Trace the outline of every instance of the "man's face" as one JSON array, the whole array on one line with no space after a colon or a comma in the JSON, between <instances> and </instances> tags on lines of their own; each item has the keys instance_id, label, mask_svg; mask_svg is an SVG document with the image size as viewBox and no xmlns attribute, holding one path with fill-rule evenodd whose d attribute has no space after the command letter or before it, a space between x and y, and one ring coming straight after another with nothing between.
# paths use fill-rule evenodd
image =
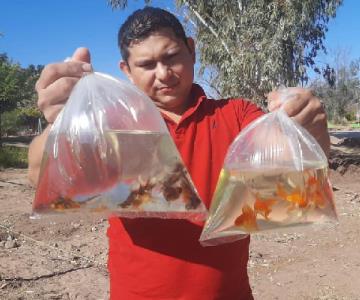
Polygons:
<instances>
[{"instance_id":1,"label":"man's face","mask_svg":"<svg viewBox=\"0 0 360 300\"><path fill-rule=\"evenodd\" d=\"M182 113L186 108L188 99L194 76L194 70L195 56L194 43L192 39L188 38L188 46L169 29L162 29L152 34L144 40L131 44L129 48L129 57L127 63L123 61L119 64L121 68L132 82L146 93L160 109L177 113Z\"/></svg>"}]
</instances>

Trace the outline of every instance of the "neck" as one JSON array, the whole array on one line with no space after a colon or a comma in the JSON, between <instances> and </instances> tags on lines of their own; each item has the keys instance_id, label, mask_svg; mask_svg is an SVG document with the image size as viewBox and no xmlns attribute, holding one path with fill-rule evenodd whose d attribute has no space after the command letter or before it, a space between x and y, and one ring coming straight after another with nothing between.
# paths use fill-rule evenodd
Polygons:
<instances>
[{"instance_id":1,"label":"neck","mask_svg":"<svg viewBox=\"0 0 360 300\"><path fill-rule=\"evenodd\" d=\"M183 102L180 106L174 107L168 108L170 107L164 107L158 106L158 109L164 114L172 120L177 124L179 123L182 116L188 108L190 104L189 100L190 95L187 100Z\"/></svg>"},{"instance_id":2,"label":"neck","mask_svg":"<svg viewBox=\"0 0 360 300\"><path fill-rule=\"evenodd\" d=\"M172 120L177 124L179 123L183 114L183 112L179 113L178 112L174 112L162 109L160 109L160 111Z\"/></svg>"}]
</instances>

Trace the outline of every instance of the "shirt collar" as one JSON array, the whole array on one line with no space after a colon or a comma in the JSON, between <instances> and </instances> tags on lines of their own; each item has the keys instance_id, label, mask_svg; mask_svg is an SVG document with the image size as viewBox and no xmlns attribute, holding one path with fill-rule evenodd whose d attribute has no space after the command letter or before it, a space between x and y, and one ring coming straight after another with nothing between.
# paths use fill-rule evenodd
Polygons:
<instances>
[{"instance_id":1,"label":"shirt collar","mask_svg":"<svg viewBox=\"0 0 360 300\"><path fill-rule=\"evenodd\" d=\"M193 83L190 92L189 106L183 114L180 120L179 124L192 115L197 111L202 102L206 99L206 95L203 89L197 84ZM162 117L168 121L172 121L170 118L163 113L161 113Z\"/></svg>"}]
</instances>

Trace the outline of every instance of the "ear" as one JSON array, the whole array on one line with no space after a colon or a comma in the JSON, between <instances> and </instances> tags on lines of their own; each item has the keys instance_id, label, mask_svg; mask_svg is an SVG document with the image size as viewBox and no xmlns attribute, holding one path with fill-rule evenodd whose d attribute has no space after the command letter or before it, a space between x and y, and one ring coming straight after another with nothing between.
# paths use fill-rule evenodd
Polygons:
<instances>
[{"instance_id":1,"label":"ear","mask_svg":"<svg viewBox=\"0 0 360 300\"><path fill-rule=\"evenodd\" d=\"M127 62L123 60L122 59L119 63L119 66L122 71L132 83L134 83L131 75L131 70Z\"/></svg>"},{"instance_id":2,"label":"ear","mask_svg":"<svg viewBox=\"0 0 360 300\"><path fill-rule=\"evenodd\" d=\"M187 39L187 43L188 47L193 59L194 65L196 61L195 45L195 43L193 39L194 38L189 37Z\"/></svg>"}]
</instances>

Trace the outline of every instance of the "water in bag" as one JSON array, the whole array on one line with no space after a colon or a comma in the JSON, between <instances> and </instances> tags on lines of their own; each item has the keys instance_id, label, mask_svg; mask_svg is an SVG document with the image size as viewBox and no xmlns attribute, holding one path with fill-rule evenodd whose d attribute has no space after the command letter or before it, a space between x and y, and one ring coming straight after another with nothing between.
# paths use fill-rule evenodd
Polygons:
<instances>
[{"instance_id":1,"label":"water in bag","mask_svg":"<svg viewBox=\"0 0 360 300\"><path fill-rule=\"evenodd\" d=\"M99 73L92 73L82 78L75 87L64 109L54 123L49 135L44 152L38 186L32 210L36 213L69 212L110 212L125 217L148 217L202 219L206 216L206 208L200 199L160 114L149 98L132 85Z\"/></svg>"},{"instance_id":2,"label":"water in bag","mask_svg":"<svg viewBox=\"0 0 360 300\"><path fill-rule=\"evenodd\" d=\"M210 209L209 215L200 239L204 245L214 245L244 238L249 233L305 224L312 224L326 222L337 218L335 209L332 189L329 179L327 158L316 140L303 128L288 117L284 111L280 110L261 117L239 134L229 149L219 178Z\"/></svg>"}]
</instances>

